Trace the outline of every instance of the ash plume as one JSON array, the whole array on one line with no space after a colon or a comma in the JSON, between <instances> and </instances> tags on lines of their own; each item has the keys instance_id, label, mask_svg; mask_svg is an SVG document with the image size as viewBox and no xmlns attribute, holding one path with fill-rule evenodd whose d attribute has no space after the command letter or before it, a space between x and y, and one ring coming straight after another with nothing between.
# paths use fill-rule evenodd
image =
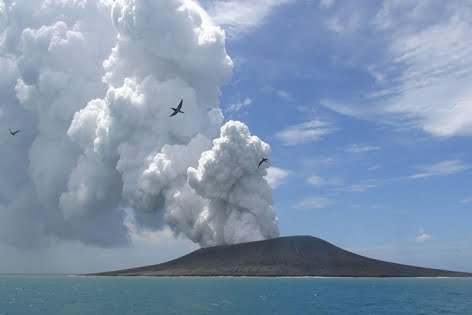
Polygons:
<instances>
[{"instance_id":1,"label":"ash plume","mask_svg":"<svg viewBox=\"0 0 472 315\"><path fill-rule=\"evenodd\" d=\"M20 0L5 2L0 8L0 69L5 75L0 81L1 100L0 122L22 128L22 137L8 138L9 134L0 134L0 149L4 157L0 162L0 241L22 247L46 246L51 238L70 239L101 246L114 246L128 243L130 239L127 216L132 216L137 229L161 229L169 225L176 234L182 234L202 246L259 240L278 236L277 221L272 205L271 189L264 178L267 166L256 167L261 157L270 157L270 147L251 133L243 123L231 121L225 123L219 104L220 88L231 79L233 64L225 49L225 34L196 2L187 0L130 0L102 1L81 0L41 1ZM171 110L182 98L184 114L169 117Z\"/></svg>"}]
</instances>

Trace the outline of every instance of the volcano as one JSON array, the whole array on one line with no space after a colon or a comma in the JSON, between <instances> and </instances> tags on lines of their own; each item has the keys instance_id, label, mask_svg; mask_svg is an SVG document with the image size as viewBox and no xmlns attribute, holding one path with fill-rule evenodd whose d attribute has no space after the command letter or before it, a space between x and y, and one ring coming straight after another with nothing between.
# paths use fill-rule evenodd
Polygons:
<instances>
[{"instance_id":1,"label":"volcano","mask_svg":"<svg viewBox=\"0 0 472 315\"><path fill-rule=\"evenodd\" d=\"M335 277L472 277L472 273L434 269L405 265L368 258L342 249L321 239L310 236L289 236L259 241L203 248L171 261L159 264L129 269L98 273L93 275L110 276L273 276L312 276Z\"/></svg>"}]
</instances>

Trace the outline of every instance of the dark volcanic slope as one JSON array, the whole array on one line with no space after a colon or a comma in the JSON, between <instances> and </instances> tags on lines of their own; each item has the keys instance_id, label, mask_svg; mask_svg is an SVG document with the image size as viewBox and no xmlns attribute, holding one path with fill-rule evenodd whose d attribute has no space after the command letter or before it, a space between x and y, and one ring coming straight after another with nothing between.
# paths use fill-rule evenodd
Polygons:
<instances>
[{"instance_id":1,"label":"dark volcanic slope","mask_svg":"<svg viewBox=\"0 0 472 315\"><path fill-rule=\"evenodd\" d=\"M200 249L180 258L161 264L124 270L101 273L95 275L146 276L339 276L362 277L461 277L472 276L472 274L434 269L423 268L386 262L364 257L344 250L318 238L307 236L294 236L292 237L282 237L269 240L206 248Z\"/></svg>"}]
</instances>

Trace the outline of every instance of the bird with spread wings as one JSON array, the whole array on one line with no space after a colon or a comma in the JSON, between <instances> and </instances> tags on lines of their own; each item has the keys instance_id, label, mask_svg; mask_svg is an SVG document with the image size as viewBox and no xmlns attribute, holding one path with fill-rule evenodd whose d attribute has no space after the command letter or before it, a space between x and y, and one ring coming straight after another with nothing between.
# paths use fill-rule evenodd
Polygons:
<instances>
[{"instance_id":1,"label":"bird with spread wings","mask_svg":"<svg viewBox=\"0 0 472 315\"><path fill-rule=\"evenodd\" d=\"M178 105L177 108L171 108L174 112L168 117L171 117L177 115L179 113L183 113L185 112L181 111L181 110L183 103L183 98Z\"/></svg>"}]
</instances>

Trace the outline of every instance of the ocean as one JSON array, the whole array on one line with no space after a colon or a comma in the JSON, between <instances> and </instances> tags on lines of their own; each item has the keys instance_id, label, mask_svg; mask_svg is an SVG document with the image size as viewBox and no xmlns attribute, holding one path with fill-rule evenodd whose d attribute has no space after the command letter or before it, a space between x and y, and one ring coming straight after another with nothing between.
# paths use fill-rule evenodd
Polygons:
<instances>
[{"instance_id":1,"label":"ocean","mask_svg":"<svg viewBox=\"0 0 472 315\"><path fill-rule=\"evenodd\" d=\"M288 314L298 315L305 314L457 314L465 315L472 314L472 279L390 279L368 278L361 279L343 278L197 278L183 277L169 278L135 277L30 276L9 276L0 276L0 314L176 314L255 314L259 315Z\"/></svg>"}]
</instances>

